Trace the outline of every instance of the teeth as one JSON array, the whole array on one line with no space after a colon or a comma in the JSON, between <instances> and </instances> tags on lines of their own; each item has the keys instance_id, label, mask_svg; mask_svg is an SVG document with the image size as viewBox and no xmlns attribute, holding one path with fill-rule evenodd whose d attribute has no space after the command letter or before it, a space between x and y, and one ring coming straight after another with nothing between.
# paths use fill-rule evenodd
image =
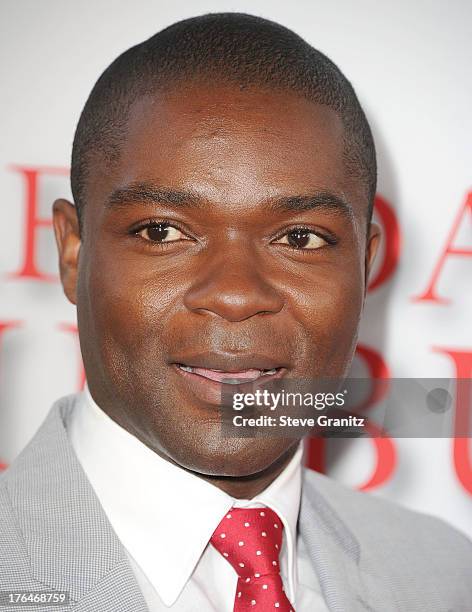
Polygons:
<instances>
[{"instance_id":1,"label":"teeth","mask_svg":"<svg viewBox=\"0 0 472 612\"><path fill-rule=\"evenodd\" d=\"M191 373L193 372L193 368L192 367L179 364L179 366L178 367L183 370Z\"/></svg>"},{"instance_id":2,"label":"teeth","mask_svg":"<svg viewBox=\"0 0 472 612\"><path fill-rule=\"evenodd\" d=\"M263 371L262 375L271 375L276 374L276 368L272 368L274 369L268 370Z\"/></svg>"}]
</instances>

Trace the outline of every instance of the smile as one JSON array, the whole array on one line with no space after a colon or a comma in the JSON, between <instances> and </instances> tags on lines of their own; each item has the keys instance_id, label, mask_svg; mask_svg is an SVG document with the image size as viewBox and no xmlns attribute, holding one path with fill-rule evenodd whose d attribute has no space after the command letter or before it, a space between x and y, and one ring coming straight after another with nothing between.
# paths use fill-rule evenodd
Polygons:
<instances>
[{"instance_id":1,"label":"smile","mask_svg":"<svg viewBox=\"0 0 472 612\"><path fill-rule=\"evenodd\" d=\"M225 392L235 390L237 385L255 387L286 376L290 368L290 364L284 359L279 359L253 351L245 355L220 352L206 352L174 355L168 360L175 377L174 383L185 400L192 396L205 404L221 407L222 398Z\"/></svg>"},{"instance_id":2,"label":"smile","mask_svg":"<svg viewBox=\"0 0 472 612\"><path fill-rule=\"evenodd\" d=\"M223 384L235 385L244 382L251 382L256 381L264 377L276 375L281 368L261 369L249 368L238 371L227 371L216 369L189 366L184 364L176 364L180 370Z\"/></svg>"}]
</instances>

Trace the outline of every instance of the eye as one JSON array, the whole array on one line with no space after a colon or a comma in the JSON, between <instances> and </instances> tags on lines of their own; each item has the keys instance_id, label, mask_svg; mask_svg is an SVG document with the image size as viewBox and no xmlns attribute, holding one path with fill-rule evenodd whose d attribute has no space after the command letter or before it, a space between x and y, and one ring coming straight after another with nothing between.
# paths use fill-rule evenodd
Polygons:
<instances>
[{"instance_id":1,"label":"eye","mask_svg":"<svg viewBox=\"0 0 472 612\"><path fill-rule=\"evenodd\" d=\"M138 234L148 241L156 243L167 243L182 240L188 240L187 236L177 228L167 223L150 223L134 233Z\"/></svg>"},{"instance_id":2,"label":"eye","mask_svg":"<svg viewBox=\"0 0 472 612\"><path fill-rule=\"evenodd\" d=\"M276 244L285 244L296 249L304 249L311 250L319 248L329 243L328 241L313 231L306 228L296 228L291 230L278 239L273 242Z\"/></svg>"}]
</instances>

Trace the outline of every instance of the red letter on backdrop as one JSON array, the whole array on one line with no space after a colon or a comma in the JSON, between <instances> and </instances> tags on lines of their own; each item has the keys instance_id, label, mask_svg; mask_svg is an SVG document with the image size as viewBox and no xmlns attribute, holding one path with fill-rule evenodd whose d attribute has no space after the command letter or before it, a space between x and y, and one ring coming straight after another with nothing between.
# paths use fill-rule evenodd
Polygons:
<instances>
[{"instance_id":1,"label":"red letter on backdrop","mask_svg":"<svg viewBox=\"0 0 472 612\"><path fill-rule=\"evenodd\" d=\"M435 267L429 284L425 291L419 296L412 298L414 302L423 301L430 301L443 304L451 302L446 298L440 297L436 294L435 290L438 279L447 257L451 255L466 256L472 256L472 249L460 248L453 247L452 243L457 233L461 222L468 210L472 215L472 192L469 192L463 205L460 209L446 241L446 245Z\"/></svg>"},{"instance_id":2,"label":"red letter on backdrop","mask_svg":"<svg viewBox=\"0 0 472 612\"><path fill-rule=\"evenodd\" d=\"M456 394L455 417L454 427L456 436L453 440L453 455L454 467L459 481L468 493L472 495L472 472L471 455L469 452L469 434L471 426L472 386L471 378L472 376L472 352L459 350L447 349L440 347L433 347L433 350L437 351L449 356L453 361L456 374Z\"/></svg>"},{"instance_id":3,"label":"red letter on backdrop","mask_svg":"<svg viewBox=\"0 0 472 612\"><path fill-rule=\"evenodd\" d=\"M14 165L10 167L14 170L21 173L24 179L26 188L25 195L25 229L23 262L20 269L9 276L16 278L23 278L38 279L42 281L56 282L58 279L57 275L53 275L42 272L36 267L36 235L39 228L52 226L52 218L39 218L37 213L38 205L38 182L40 176L50 174L62 174L66 175L70 172L67 168L57 167L26 167Z\"/></svg>"}]
</instances>

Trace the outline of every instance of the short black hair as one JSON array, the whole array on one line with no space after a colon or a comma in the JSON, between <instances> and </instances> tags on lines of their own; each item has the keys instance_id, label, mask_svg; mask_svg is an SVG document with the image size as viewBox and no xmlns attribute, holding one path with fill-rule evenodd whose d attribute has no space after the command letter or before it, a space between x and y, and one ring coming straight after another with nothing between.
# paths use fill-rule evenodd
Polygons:
<instances>
[{"instance_id":1,"label":"short black hair","mask_svg":"<svg viewBox=\"0 0 472 612\"><path fill-rule=\"evenodd\" d=\"M328 106L338 113L344 125L344 161L350 174L363 181L368 201L367 220L370 224L377 179L375 146L369 125L351 83L331 60L289 29L269 20L243 13L212 13L177 22L123 53L109 65L96 82L81 113L73 141L71 168L71 189L81 225L81 213L87 197L87 179L95 162L100 161L111 164L119 159L121 146L125 138L130 108L137 99L146 94L154 94L160 90L194 81L238 85L241 89L253 86L263 88L293 91L313 102Z\"/></svg>"}]
</instances>

